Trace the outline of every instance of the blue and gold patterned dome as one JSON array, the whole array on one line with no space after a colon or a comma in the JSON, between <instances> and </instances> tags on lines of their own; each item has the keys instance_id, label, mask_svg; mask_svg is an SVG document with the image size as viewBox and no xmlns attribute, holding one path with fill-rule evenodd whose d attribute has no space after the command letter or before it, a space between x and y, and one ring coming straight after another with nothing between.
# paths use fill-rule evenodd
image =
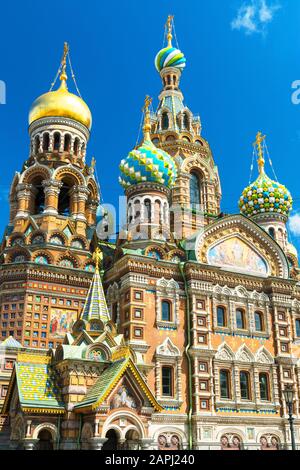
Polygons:
<instances>
[{"instance_id":1,"label":"blue and gold patterned dome","mask_svg":"<svg viewBox=\"0 0 300 470\"><path fill-rule=\"evenodd\" d=\"M239 203L240 212L248 217L251 216L262 213L278 213L288 217L291 210L293 201L290 193L286 187L278 182L274 181L267 176L264 170L264 159L263 150L261 145L265 137L259 132L257 135L255 144L257 145L258 153L258 159L259 175L257 179L243 190Z\"/></svg>"},{"instance_id":2,"label":"blue and gold patterned dome","mask_svg":"<svg viewBox=\"0 0 300 470\"><path fill-rule=\"evenodd\" d=\"M176 166L171 156L162 150L155 147L151 140L144 140L143 144L137 149L132 150L128 155L126 159L122 160L120 166L121 175L119 179L120 184L125 188L143 182L150 182L159 183L169 187L173 186L177 173Z\"/></svg>"},{"instance_id":3,"label":"blue and gold patterned dome","mask_svg":"<svg viewBox=\"0 0 300 470\"><path fill-rule=\"evenodd\" d=\"M177 175L176 164L170 155L166 152L156 147L152 142L150 136L151 125L150 120L150 112L149 107L152 101L152 100L148 95L145 100L144 111L145 116L143 129L144 133L144 139L142 145L128 154L127 158L122 160L119 167L121 172L119 179L120 184L125 188L143 182L149 182L158 183L169 187L173 186Z\"/></svg>"},{"instance_id":4,"label":"blue and gold patterned dome","mask_svg":"<svg viewBox=\"0 0 300 470\"><path fill-rule=\"evenodd\" d=\"M177 68L181 70L186 66L186 60L183 53L179 49L172 47L172 32L173 16L169 15L166 25L167 31L168 46L160 50L157 54L155 58L155 66L158 72L167 67L173 67Z\"/></svg>"}]
</instances>

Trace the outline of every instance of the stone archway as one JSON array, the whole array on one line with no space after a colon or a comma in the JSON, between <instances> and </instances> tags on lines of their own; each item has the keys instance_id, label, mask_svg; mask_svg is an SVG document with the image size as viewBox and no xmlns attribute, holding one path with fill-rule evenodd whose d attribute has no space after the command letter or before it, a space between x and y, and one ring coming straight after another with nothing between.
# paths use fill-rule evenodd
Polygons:
<instances>
[{"instance_id":1,"label":"stone archway","mask_svg":"<svg viewBox=\"0 0 300 470\"><path fill-rule=\"evenodd\" d=\"M140 435L138 431L135 429L131 429L126 432L125 437L125 441L122 446L123 451L124 450L139 450L141 447Z\"/></svg>"},{"instance_id":2,"label":"stone archway","mask_svg":"<svg viewBox=\"0 0 300 470\"><path fill-rule=\"evenodd\" d=\"M105 437L108 440L103 444L102 449L103 450L116 450L120 449L120 434L116 431L117 430L112 428L107 431Z\"/></svg>"},{"instance_id":3,"label":"stone archway","mask_svg":"<svg viewBox=\"0 0 300 470\"><path fill-rule=\"evenodd\" d=\"M48 429L44 428L38 433L38 438L39 440L37 446L37 450L54 450L52 435L50 431Z\"/></svg>"}]
</instances>

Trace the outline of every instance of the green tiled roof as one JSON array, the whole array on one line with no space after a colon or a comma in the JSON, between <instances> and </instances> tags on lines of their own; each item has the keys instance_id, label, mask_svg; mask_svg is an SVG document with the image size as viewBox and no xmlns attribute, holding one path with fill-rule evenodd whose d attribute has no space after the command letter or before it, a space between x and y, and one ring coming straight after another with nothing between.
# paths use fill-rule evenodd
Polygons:
<instances>
[{"instance_id":1,"label":"green tiled roof","mask_svg":"<svg viewBox=\"0 0 300 470\"><path fill-rule=\"evenodd\" d=\"M64 410L64 406L61 397L54 372L49 364L35 363L30 363L16 362L16 375L21 406L25 407L42 408L55 408Z\"/></svg>"},{"instance_id":2,"label":"green tiled roof","mask_svg":"<svg viewBox=\"0 0 300 470\"><path fill-rule=\"evenodd\" d=\"M126 366L128 361L127 359L123 359L116 362L111 365L106 369L104 371L101 376L94 385L88 392L82 402L81 402L73 408L82 408L90 405L98 401L100 401L114 381L119 375Z\"/></svg>"}]
</instances>

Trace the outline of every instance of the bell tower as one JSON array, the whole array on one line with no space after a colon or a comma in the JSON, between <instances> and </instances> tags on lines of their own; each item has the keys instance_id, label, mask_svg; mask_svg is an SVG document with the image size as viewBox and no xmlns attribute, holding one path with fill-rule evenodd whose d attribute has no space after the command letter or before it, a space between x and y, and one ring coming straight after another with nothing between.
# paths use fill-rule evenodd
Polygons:
<instances>
[{"instance_id":1,"label":"bell tower","mask_svg":"<svg viewBox=\"0 0 300 470\"><path fill-rule=\"evenodd\" d=\"M194 114L184 103L184 98L179 86L182 73L186 65L186 60L183 53L172 45L173 35L173 17L169 16L166 25L167 46L158 52L155 59L155 66L162 80L163 88L159 96L159 103L157 111L151 115L151 138L153 143L170 154L176 163L177 171L177 177L171 193L171 229L178 240L183 239L191 235L204 224L208 224L216 218L220 211L221 189L218 172L209 144L201 135L202 127L200 117Z\"/></svg>"},{"instance_id":2,"label":"bell tower","mask_svg":"<svg viewBox=\"0 0 300 470\"><path fill-rule=\"evenodd\" d=\"M62 339L67 322L75 321L81 306L81 296L85 296L89 284L90 272L94 271L94 262L91 255L95 244L94 235L96 224L96 212L99 202L98 186L95 177L95 161L93 157L89 166L86 162L86 152L92 124L92 114L80 95L74 78L77 94L71 93L68 88L67 65L69 61L71 76L74 77L69 56L69 46L65 42L63 54L58 73L60 84L54 91L55 81L51 86L50 91L41 95L33 102L29 114L29 126L30 148L29 155L21 170L15 174L10 191L10 219L4 235L1 247L1 269L2 283L0 289L1 303L7 305L7 319L10 319L10 299L14 296L9 292L12 287L6 280L18 277L21 294L14 295L22 299L18 321L0 321L0 335L2 339L11 334L27 346L48 347L50 343L54 345ZM29 300L30 309L45 307L44 322L29 320L29 313L25 313L27 296L33 299L44 298L54 306L61 302L63 308L59 309L45 305L36 305ZM53 288L57 292L62 289L71 294L78 290L78 299L65 300L49 296ZM27 285L33 290L38 289L47 290L47 295L28 294ZM32 276L37 280L48 282L28 282ZM52 331L55 341L50 341L51 327ZM61 323L60 329L52 326ZM51 282L62 284L54 287ZM75 289L76 285L81 285L81 289ZM75 307L70 309L64 309L68 306Z\"/></svg>"}]
</instances>

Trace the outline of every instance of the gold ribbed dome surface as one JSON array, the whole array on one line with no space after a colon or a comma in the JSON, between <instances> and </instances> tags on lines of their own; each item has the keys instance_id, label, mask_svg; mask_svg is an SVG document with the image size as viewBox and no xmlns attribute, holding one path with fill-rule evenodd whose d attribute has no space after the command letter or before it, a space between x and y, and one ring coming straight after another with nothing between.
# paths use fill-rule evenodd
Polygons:
<instances>
[{"instance_id":1,"label":"gold ribbed dome surface","mask_svg":"<svg viewBox=\"0 0 300 470\"><path fill-rule=\"evenodd\" d=\"M69 92L66 83L66 75L61 75L61 86L56 90L47 92L36 99L32 105L29 114L29 125L38 119L48 117L63 117L72 119L79 122L85 126L90 130L92 123L92 115L86 103L78 96Z\"/></svg>"}]
</instances>

